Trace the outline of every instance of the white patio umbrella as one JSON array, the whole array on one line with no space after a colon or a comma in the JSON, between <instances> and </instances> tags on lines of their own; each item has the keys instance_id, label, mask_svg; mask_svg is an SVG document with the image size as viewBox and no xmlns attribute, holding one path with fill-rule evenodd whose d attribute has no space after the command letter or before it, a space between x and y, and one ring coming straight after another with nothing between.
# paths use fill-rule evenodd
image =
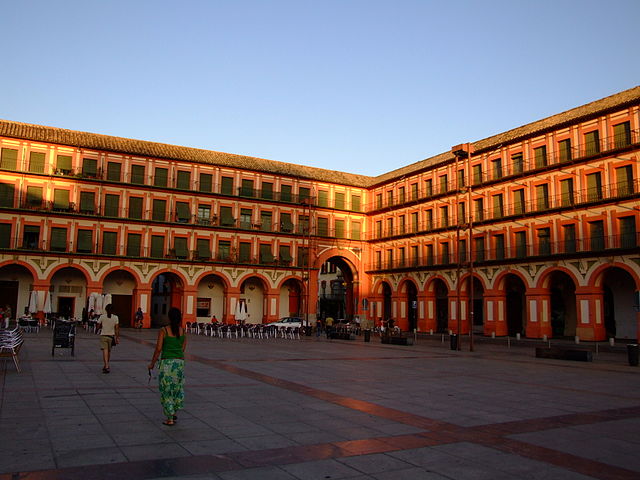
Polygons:
<instances>
[{"instance_id":1,"label":"white patio umbrella","mask_svg":"<svg viewBox=\"0 0 640 480\"><path fill-rule=\"evenodd\" d=\"M95 310L95 301L97 293L93 292L89 295L88 302L88 311Z\"/></svg>"},{"instance_id":2,"label":"white patio umbrella","mask_svg":"<svg viewBox=\"0 0 640 480\"><path fill-rule=\"evenodd\" d=\"M102 314L103 304L103 296L99 294L96 294L95 301L94 309L94 313L98 315Z\"/></svg>"},{"instance_id":3,"label":"white patio umbrella","mask_svg":"<svg viewBox=\"0 0 640 480\"><path fill-rule=\"evenodd\" d=\"M242 301L238 301L236 305L236 309L234 314L236 321L240 322L245 321L246 321L247 317L247 315L246 302Z\"/></svg>"},{"instance_id":4,"label":"white patio umbrella","mask_svg":"<svg viewBox=\"0 0 640 480\"><path fill-rule=\"evenodd\" d=\"M37 313L38 310L37 305L38 296L37 291L34 290L30 292L30 296L28 308L29 313Z\"/></svg>"},{"instance_id":5,"label":"white patio umbrella","mask_svg":"<svg viewBox=\"0 0 640 480\"><path fill-rule=\"evenodd\" d=\"M44 314L48 314L52 312L51 305L52 302L51 297L51 293L46 291L45 296L45 300L43 310Z\"/></svg>"},{"instance_id":6,"label":"white patio umbrella","mask_svg":"<svg viewBox=\"0 0 640 480\"><path fill-rule=\"evenodd\" d=\"M112 295L110 294L105 294L103 300L103 308L112 303Z\"/></svg>"}]
</instances>

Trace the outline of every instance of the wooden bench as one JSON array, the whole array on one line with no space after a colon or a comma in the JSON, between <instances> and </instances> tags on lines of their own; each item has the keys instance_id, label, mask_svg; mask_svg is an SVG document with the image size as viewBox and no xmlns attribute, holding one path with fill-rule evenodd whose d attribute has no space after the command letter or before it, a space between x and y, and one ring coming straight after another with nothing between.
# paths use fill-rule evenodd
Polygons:
<instances>
[{"instance_id":1,"label":"wooden bench","mask_svg":"<svg viewBox=\"0 0 640 480\"><path fill-rule=\"evenodd\" d=\"M593 361L593 355L591 350L589 350L567 346L554 346L552 347L536 347L536 358L542 358L566 360L589 362Z\"/></svg>"},{"instance_id":2,"label":"wooden bench","mask_svg":"<svg viewBox=\"0 0 640 480\"><path fill-rule=\"evenodd\" d=\"M4 331L0 333L0 358L12 358L18 372L21 372L18 360L18 355L22 345L24 342L24 336L22 328L16 328L15 330L9 331Z\"/></svg>"}]
</instances>

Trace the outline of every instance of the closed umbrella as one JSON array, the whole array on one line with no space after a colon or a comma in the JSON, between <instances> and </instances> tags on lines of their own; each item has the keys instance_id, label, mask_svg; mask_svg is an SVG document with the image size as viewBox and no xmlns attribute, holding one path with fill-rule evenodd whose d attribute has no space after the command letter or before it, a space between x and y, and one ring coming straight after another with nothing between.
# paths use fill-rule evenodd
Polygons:
<instances>
[{"instance_id":1,"label":"closed umbrella","mask_svg":"<svg viewBox=\"0 0 640 480\"><path fill-rule=\"evenodd\" d=\"M37 291L34 290L30 292L30 298L28 308L29 313L37 313L38 310L37 305Z\"/></svg>"},{"instance_id":2,"label":"closed umbrella","mask_svg":"<svg viewBox=\"0 0 640 480\"><path fill-rule=\"evenodd\" d=\"M239 301L236 305L235 317L236 321L241 322L246 321L247 317L247 313L246 304L244 301Z\"/></svg>"},{"instance_id":3,"label":"closed umbrella","mask_svg":"<svg viewBox=\"0 0 640 480\"><path fill-rule=\"evenodd\" d=\"M103 304L103 296L99 294L97 294L95 298L94 313L98 315L102 314Z\"/></svg>"},{"instance_id":4,"label":"closed umbrella","mask_svg":"<svg viewBox=\"0 0 640 480\"><path fill-rule=\"evenodd\" d=\"M103 308L104 308L112 303L112 295L110 294L106 294L104 295L103 304Z\"/></svg>"},{"instance_id":5,"label":"closed umbrella","mask_svg":"<svg viewBox=\"0 0 640 480\"><path fill-rule=\"evenodd\" d=\"M88 302L88 311L95 310L95 305L96 293L94 292L92 292L89 297Z\"/></svg>"},{"instance_id":6,"label":"closed umbrella","mask_svg":"<svg viewBox=\"0 0 640 480\"><path fill-rule=\"evenodd\" d=\"M46 291L45 296L45 301L43 309L44 314L48 314L52 312L51 307L51 293Z\"/></svg>"}]
</instances>

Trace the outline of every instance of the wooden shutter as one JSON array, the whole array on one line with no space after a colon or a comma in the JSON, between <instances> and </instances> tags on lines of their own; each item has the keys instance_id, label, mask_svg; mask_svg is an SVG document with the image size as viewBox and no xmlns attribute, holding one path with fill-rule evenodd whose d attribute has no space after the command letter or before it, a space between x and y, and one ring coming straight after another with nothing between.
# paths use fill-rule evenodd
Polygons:
<instances>
[{"instance_id":1,"label":"wooden shutter","mask_svg":"<svg viewBox=\"0 0 640 480\"><path fill-rule=\"evenodd\" d=\"M361 224L358 222L351 222L351 239L356 240L361 240Z\"/></svg>"},{"instance_id":2,"label":"wooden shutter","mask_svg":"<svg viewBox=\"0 0 640 480\"><path fill-rule=\"evenodd\" d=\"M211 254L210 243L209 239L197 239L197 250L198 258L203 260L207 260L211 258Z\"/></svg>"},{"instance_id":3,"label":"wooden shutter","mask_svg":"<svg viewBox=\"0 0 640 480\"><path fill-rule=\"evenodd\" d=\"M351 210L356 212L360 212L361 210L361 197L358 195L352 195L351 198ZM417 184L415 184L411 187L415 186L416 188L416 195L417 193ZM413 189L412 191L412 196L413 194Z\"/></svg>"},{"instance_id":4,"label":"wooden shutter","mask_svg":"<svg viewBox=\"0 0 640 480\"><path fill-rule=\"evenodd\" d=\"M165 168L156 167L155 169L154 182L154 186L161 187L167 187L168 179L168 170Z\"/></svg>"},{"instance_id":5,"label":"wooden shutter","mask_svg":"<svg viewBox=\"0 0 640 480\"><path fill-rule=\"evenodd\" d=\"M43 194L43 188L41 187L27 186L27 196L26 200L29 207L38 208L42 208Z\"/></svg>"},{"instance_id":6,"label":"wooden shutter","mask_svg":"<svg viewBox=\"0 0 640 480\"><path fill-rule=\"evenodd\" d=\"M115 255L117 251L117 232L112 232L107 231L103 232L102 245L102 253L108 255Z\"/></svg>"},{"instance_id":7,"label":"wooden shutter","mask_svg":"<svg viewBox=\"0 0 640 480\"><path fill-rule=\"evenodd\" d=\"M335 192L334 197L334 208L340 209L344 209L345 205L345 197L344 193L340 192Z\"/></svg>"},{"instance_id":8,"label":"wooden shutter","mask_svg":"<svg viewBox=\"0 0 640 480\"><path fill-rule=\"evenodd\" d=\"M165 237L161 236L153 235L151 239L151 258L164 258L164 243Z\"/></svg>"},{"instance_id":9,"label":"wooden shutter","mask_svg":"<svg viewBox=\"0 0 640 480\"><path fill-rule=\"evenodd\" d=\"M152 219L155 221L166 221L166 201L164 200L154 199L152 209Z\"/></svg>"},{"instance_id":10,"label":"wooden shutter","mask_svg":"<svg viewBox=\"0 0 640 480\"><path fill-rule=\"evenodd\" d=\"M542 147L534 148L534 154L535 168L539 168L543 167L547 165L547 151L546 146L540 146Z\"/></svg>"},{"instance_id":11,"label":"wooden shutter","mask_svg":"<svg viewBox=\"0 0 640 480\"><path fill-rule=\"evenodd\" d=\"M84 177L95 178L97 175L97 160L95 159L84 158L83 161L82 174Z\"/></svg>"},{"instance_id":12,"label":"wooden shutter","mask_svg":"<svg viewBox=\"0 0 640 480\"><path fill-rule=\"evenodd\" d=\"M261 197L264 199L273 199L273 184L268 182L262 182L261 187Z\"/></svg>"},{"instance_id":13,"label":"wooden shutter","mask_svg":"<svg viewBox=\"0 0 640 480\"><path fill-rule=\"evenodd\" d=\"M12 225L8 223L0 223L0 247L5 249L10 248L11 244L11 233Z\"/></svg>"},{"instance_id":14,"label":"wooden shutter","mask_svg":"<svg viewBox=\"0 0 640 480\"><path fill-rule=\"evenodd\" d=\"M61 251L63 252L67 250L67 229L60 227L52 227L51 231L50 250L55 251Z\"/></svg>"},{"instance_id":15,"label":"wooden shutter","mask_svg":"<svg viewBox=\"0 0 640 480\"><path fill-rule=\"evenodd\" d=\"M133 219L142 219L142 213L143 197L129 197L129 211L128 218Z\"/></svg>"},{"instance_id":16,"label":"wooden shutter","mask_svg":"<svg viewBox=\"0 0 640 480\"><path fill-rule=\"evenodd\" d=\"M570 138L559 142L558 141L559 157L559 161L562 162L570 161L572 159L571 144Z\"/></svg>"},{"instance_id":17,"label":"wooden shutter","mask_svg":"<svg viewBox=\"0 0 640 480\"><path fill-rule=\"evenodd\" d=\"M174 248L176 255L176 257L180 259L184 259L188 258L187 238L183 237L174 237Z\"/></svg>"},{"instance_id":18,"label":"wooden shutter","mask_svg":"<svg viewBox=\"0 0 640 480\"><path fill-rule=\"evenodd\" d=\"M59 172L67 174L71 173L72 167L72 157L68 155L58 155L57 158L56 167Z\"/></svg>"},{"instance_id":19,"label":"wooden shutter","mask_svg":"<svg viewBox=\"0 0 640 480\"><path fill-rule=\"evenodd\" d=\"M241 183L241 188L240 195L246 197L253 197L254 195L254 184L253 180L245 179L243 179Z\"/></svg>"},{"instance_id":20,"label":"wooden shutter","mask_svg":"<svg viewBox=\"0 0 640 480\"><path fill-rule=\"evenodd\" d=\"M631 137L630 122L624 122L613 126L614 136L615 148L620 148L625 147L631 144Z\"/></svg>"},{"instance_id":21,"label":"wooden shutter","mask_svg":"<svg viewBox=\"0 0 640 480\"><path fill-rule=\"evenodd\" d=\"M299 187L299 202L302 203L306 203L310 197L310 189L306 187Z\"/></svg>"},{"instance_id":22,"label":"wooden shutter","mask_svg":"<svg viewBox=\"0 0 640 480\"><path fill-rule=\"evenodd\" d=\"M251 244L246 242L241 242L239 245L239 261L242 262L249 262L251 259Z\"/></svg>"},{"instance_id":23,"label":"wooden shutter","mask_svg":"<svg viewBox=\"0 0 640 480\"><path fill-rule=\"evenodd\" d=\"M93 231L85 229L80 229L77 231L76 252L81 253L92 253L92 235Z\"/></svg>"},{"instance_id":24,"label":"wooden shutter","mask_svg":"<svg viewBox=\"0 0 640 480\"><path fill-rule=\"evenodd\" d=\"M44 173L45 160L46 154L39 152L30 152L29 168L29 172L34 173Z\"/></svg>"},{"instance_id":25,"label":"wooden shutter","mask_svg":"<svg viewBox=\"0 0 640 480\"><path fill-rule=\"evenodd\" d=\"M345 227L344 222L344 220L336 220L338 219L334 220L335 236L337 238L344 238L345 234L344 227Z\"/></svg>"},{"instance_id":26,"label":"wooden shutter","mask_svg":"<svg viewBox=\"0 0 640 480\"><path fill-rule=\"evenodd\" d=\"M268 263L273 262L274 259L271 248L271 244L260 244L260 263Z\"/></svg>"},{"instance_id":27,"label":"wooden shutter","mask_svg":"<svg viewBox=\"0 0 640 480\"><path fill-rule=\"evenodd\" d=\"M105 200L104 215L108 217L119 217L119 195L107 194L105 196Z\"/></svg>"},{"instance_id":28,"label":"wooden shutter","mask_svg":"<svg viewBox=\"0 0 640 480\"><path fill-rule=\"evenodd\" d=\"M524 189L514 190L514 214L520 214L524 213Z\"/></svg>"},{"instance_id":29,"label":"wooden shutter","mask_svg":"<svg viewBox=\"0 0 640 480\"><path fill-rule=\"evenodd\" d=\"M190 172L186 171L180 171L180 169L177 173L176 188L184 190L190 190L191 186L190 185L190 179L191 177Z\"/></svg>"},{"instance_id":30,"label":"wooden shutter","mask_svg":"<svg viewBox=\"0 0 640 480\"><path fill-rule=\"evenodd\" d=\"M232 207L229 207L224 206L220 207L220 224L223 226L235 226L235 219L233 218L232 211Z\"/></svg>"},{"instance_id":31,"label":"wooden shutter","mask_svg":"<svg viewBox=\"0 0 640 480\"><path fill-rule=\"evenodd\" d=\"M14 184L2 183L0 186L0 207L7 207L12 208L14 205L14 200L15 188Z\"/></svg>"},{"instance_id":32,"label":"wooden shutter","mask_svg":"<svg viewBox=\"0 0 640 480\"><path fill-rule=\"evenodd\" d=\"M107 180L112 181L121 181L121 165L120 163L112 162L108 162L107 167Z\"/></svg>"},{"instance_id":33,"label":"wooden shutter","mask_svg":"<svg viewBox=\"0 0 640 480\"><path fill-rule=\"evenodd\" d=\"M599 152L600 150L599 138L599 134L598 130L594 130L596 131L589 132L584 135L585 143L585 155L593 155Z\"/></svg>"},{"instance_id":34,"label":"wooden shutter","mask_svg":"<svg viewBox=\"0 0 640 480\"><path fill-rule=\"evenodd\" d=\"M141 236L140 234L130 233L127 236L127 256L132 257L140 257Z\"/></svg>"},{"instance_id":35,"label":"wooden shutter","mask_svg":"<svg viewBox=\"0 0 640 480\"><path fill-rule=\"evenodd\" d=\"M292 198L292 187L289 185L282 185L281 188L280 200L286 202L291 202Z\"/></svg>"},{"instance_id":36,"label":"wooden shutter","mask_svg":"<svg viewBox=\"0 0 640 480\"><path fill-rule=\"evenodd\" d=\"M176 221L183 223L187 223L191 220L191 215L189 205L187 202L176 202Z\"/></svg>"},{"instance_id":37,"label":"wooden shutter","mask_svg":"<svg viewBox=\"0 0 640 480\"><path fill-rule=\"evenodd\" d=\"M588 201L596 201L602 199L602 192L601 175L599 171L595 173L586 175L587 183L587 197Z\"/></svg>"},{"instance_id":38,"label":"wooden shutter","mask_svg":"<svg viewBox=\"0 0 640 480\"><path fill-rule=\"evenodd\" d=\"M233 195L233 178L231 177L222 177L221 182L221 194L226 195Z\"/></svg>"},{"instance_id":39,"label":"wooden shutter","mask_svg":"<svg viewBox=\"0 0 640 480\"><path fill-rule=\"evenodd\" d=\"M321 207L327 207L328 205L328 192L326 191L320 190L318 193L318 205Z\"/></svg>"},{"instance_id":40,"label":"wooden shutter","mask_svg":"<svg viewBox=\"0 0 640 480\"><path fill-rule=\"evenodd\" d=\"M69 190L58 189L54 189L54 209L59 210L69 210Z\"/></svg>"},{"instance_id":41,"label":"wooden shutter","mask_svg":"<svg viewBox=\"0 0 640 480\"><path fill-rule=\"evenodd\" d=\"M95 196L94 192L80 192L80 213L89 213L93 214L95 211Z\"/></svg>"},{"instance_id":42,"label":"wooden shutter","mask_svg":"<svg viewBox=\"0 0 640 480\"><path fill-rule=\"evenodd\" d=\"M199 191L202 192L208 193L212 192L212 175L210 174L200 173L199 182Z\"/></svg>"},{"instance_id":43,"label":"wooden shutter","mask_svg":"<svg viewBox=\"0 0 640 480\"><path fill-rule=\"evenodd\" d=\"M130 183L135 184L144 184L145 167L141 165L132 165L131 168L131 176Z\"/></svg>"},{"instance_id":44,"label":"wooden shutter","mask_svg":"<svg viewBox=\"0 0 640 480\"><path fill-rule=\"evenodd\" d=\"M6 148L2 148L0 155L0 168L10 170L16 170L17 166L17 162L18 150L14 149Z\"/></svg>"}]
</instances>

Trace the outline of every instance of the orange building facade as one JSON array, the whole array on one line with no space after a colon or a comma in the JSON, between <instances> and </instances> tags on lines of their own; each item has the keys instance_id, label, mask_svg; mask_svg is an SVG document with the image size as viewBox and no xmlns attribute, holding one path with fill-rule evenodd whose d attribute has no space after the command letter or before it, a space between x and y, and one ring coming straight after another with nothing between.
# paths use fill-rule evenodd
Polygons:
<instances>
[{"instance_id":1,"label":"orange building facade","mask_svg":"<svg viewBox=\"0 0 640 480\"><path fill-rule=\"evenodd\" d=\"M640 91L638 87L418 162L375 178L241 156L0 120L0 301L22 312L25 308L39 315L48 310L79 318L92 295L108 293L125 326L131 325L134 310L142 307L145 327L160 325L169 306L180 307L186 321L236 320L239 303L247 307L249 323L266 323L291 314L315 321L316 316L358 317L369 326L391 318L405 331L475 333L488 336L575 337L585 340L638 338L638 291L640 287L640 194L638 157L640 141Z\"/></svg>"}]
</instances>

